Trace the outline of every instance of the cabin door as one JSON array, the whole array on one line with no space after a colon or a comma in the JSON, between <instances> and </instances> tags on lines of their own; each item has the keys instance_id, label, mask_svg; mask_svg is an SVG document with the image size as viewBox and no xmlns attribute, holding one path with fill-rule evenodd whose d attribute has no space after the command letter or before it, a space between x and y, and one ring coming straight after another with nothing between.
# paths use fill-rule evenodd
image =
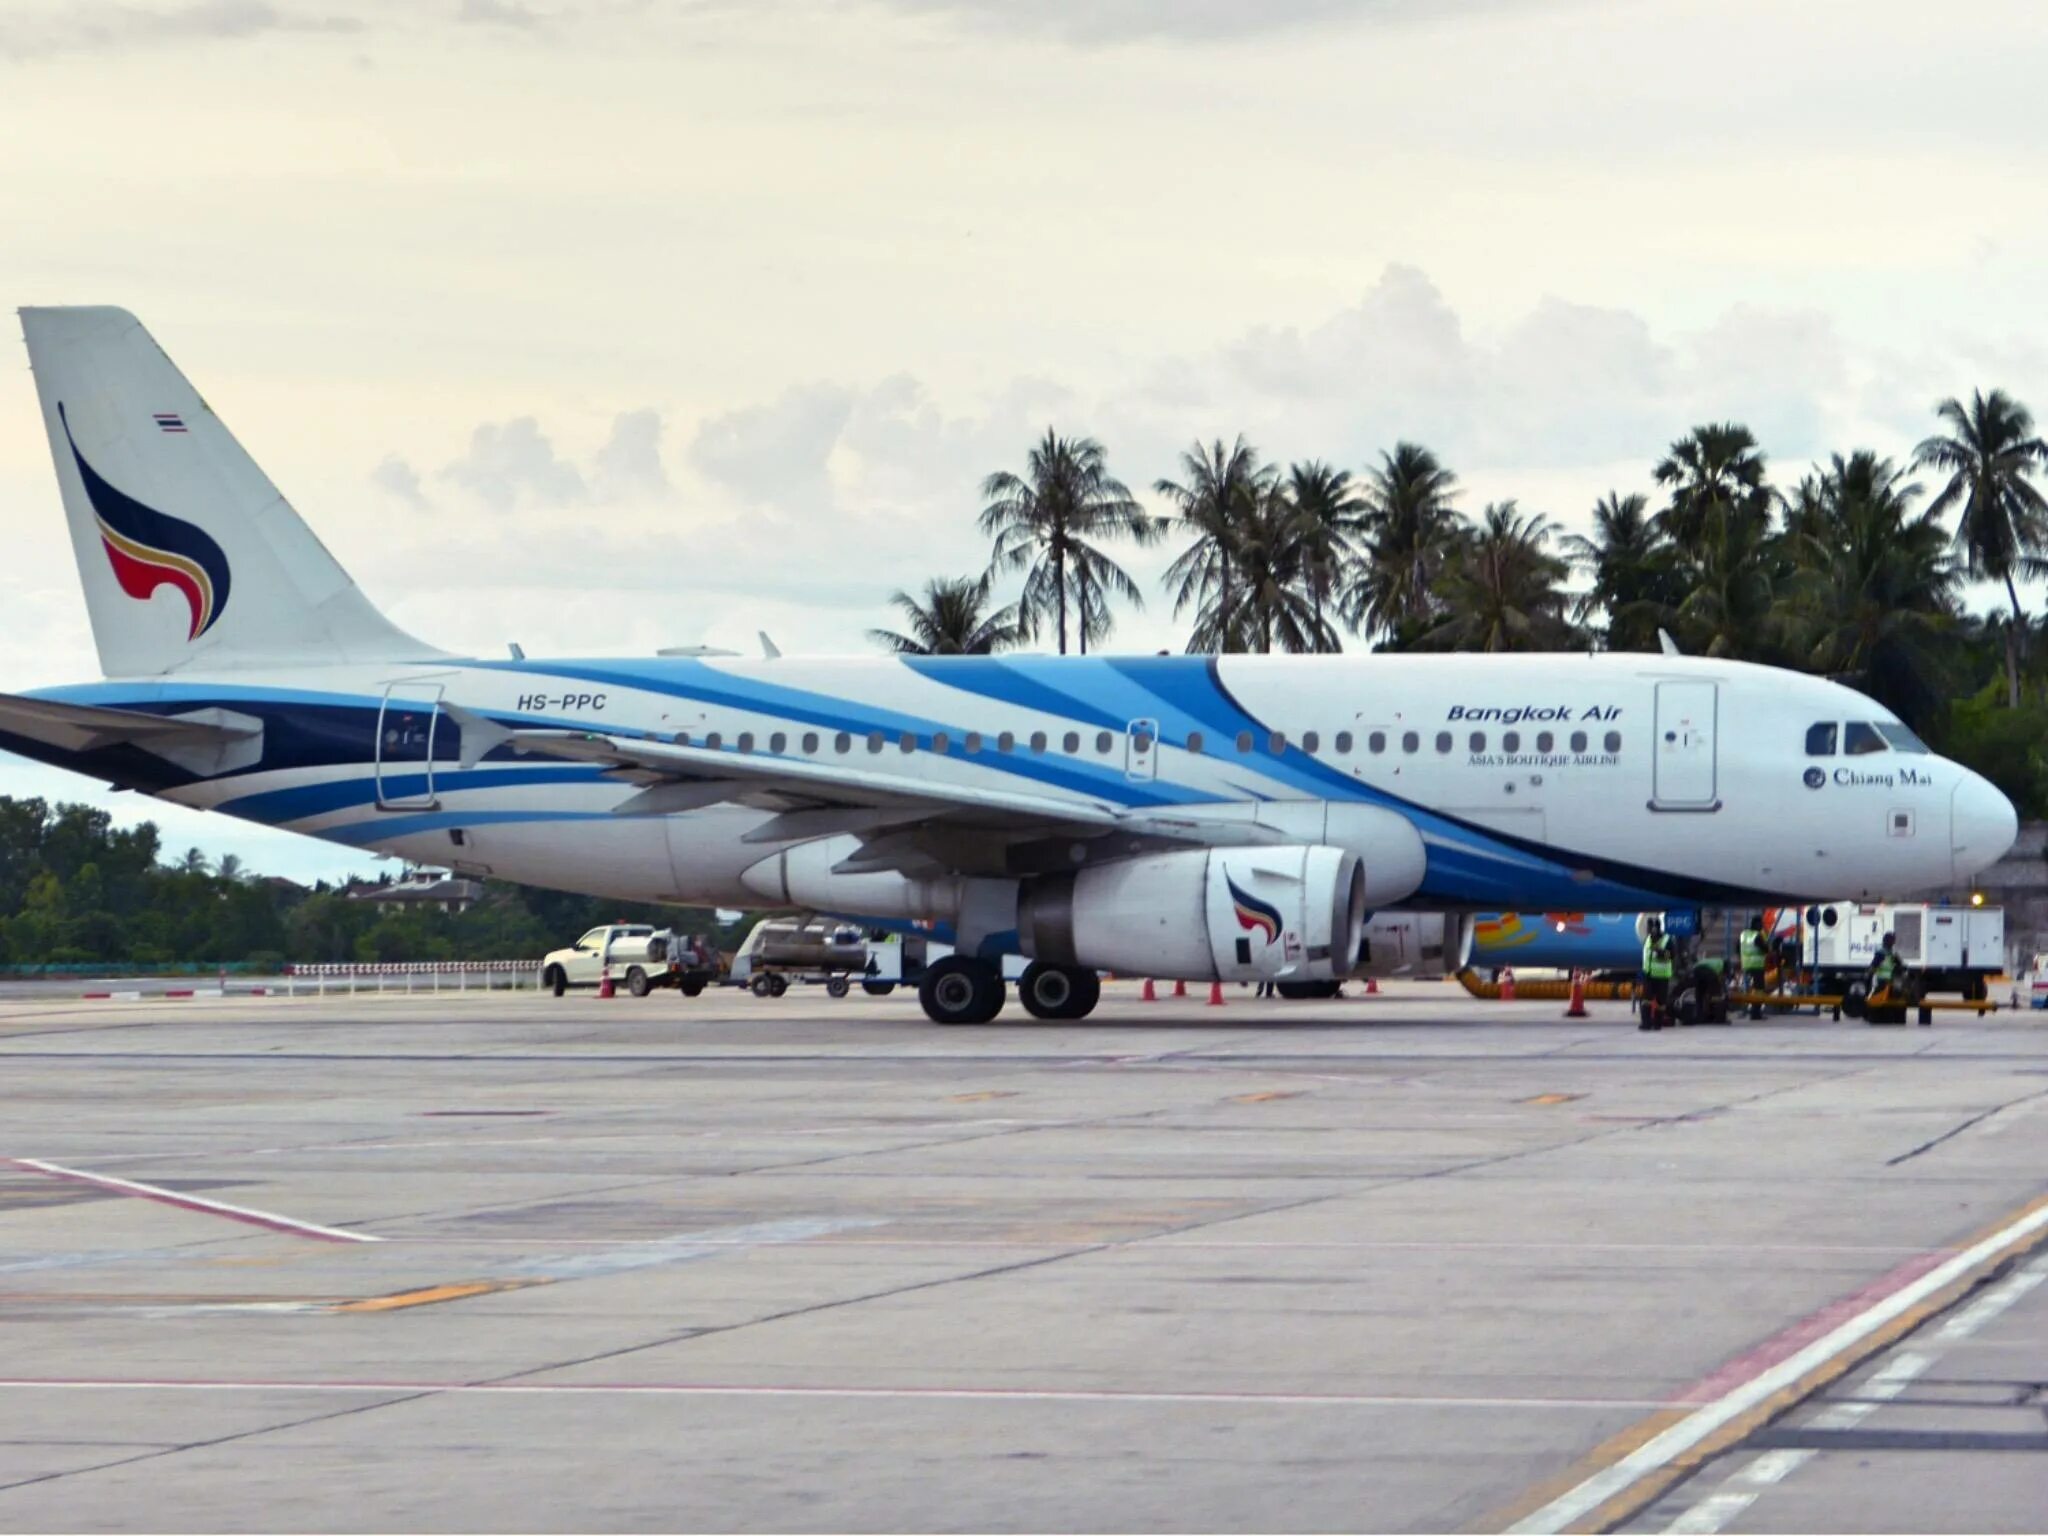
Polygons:
<instances>
[{"instance_id":1,"label":"cabin door","mask_svg":"<svg viewBox=\"0 0 2048 1536\"><path fill-rule=\"evenodd\" d=\"M1148 719L1132 719L1128 724L1126 735L1126 776L1130 781L1148 782L1156 779L1159 729L1157 720Z\"/></svg>"},{"instance_id":2,"label":"cabin door","mask_svg":"<svg viewBox=\"0 0 2048 1536\"><path fill-rule=\"evenodd\" d=\"M1662 811L1710 811L1718 809L1716 745L1718 685L1711 682L1670 681L1657 684L1652 809Z\"/></svg>"},{"instance_id":3,"label":"cabin door","mask_svg":"<svg viewBox=\"0 0 2048 1536\"><path fill-rule=\"evenodd\" d=\"M441 717L442 684L412 680L387 684L378 716L375 751L376 803L379 810L391 811L432 809L438 806L434 782L436 748L444 759L452 755L455 726Z\"/></svg>"}]
</instances>

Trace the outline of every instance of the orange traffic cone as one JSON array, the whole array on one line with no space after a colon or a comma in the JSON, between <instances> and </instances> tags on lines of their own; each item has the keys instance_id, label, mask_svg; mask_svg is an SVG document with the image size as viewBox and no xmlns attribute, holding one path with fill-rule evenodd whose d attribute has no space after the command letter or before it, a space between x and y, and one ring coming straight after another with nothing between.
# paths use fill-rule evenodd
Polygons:
<instances>
[{"instance_id":1,"label":"orange traffic cone","mask_svg":"<svg viewBox=\"0 0 2048 1536\"><path fill-rule=\"evenodd\" d=\"M597 996L601 999L611 999L615 997L615 988L608 962L603 966Z\"/></svg>"},{"instance_id":2,"label":"orange traffic cone","mask_svg":"<svg viewBox=\"0 0 2048 1536\"><path fill-rule=\"evenodd\" d=\"M1141 1001L1148 1002L1156 1001L1155 981L1148 976L1144 981L1141 993Z\"/></svg>"},{"instance_id":3,"label":"orange traffic cone","mask_svg":"<svg viewBox=\"0 0 2048 1536\"><path fill-rule=\"evenodd\" d=\"M1224 1006L1223 992L1220 980L1212 981L1208 1002L1208 1006Z\"/></svg>"},{"instance_id":4,"label":"orange traffic cone","mask_svg":"<svg viewBox=\"0 0 2048 1536\"><path fill-rule=\"evenodd\" d=\"M1502 969L1499 987L1499 998L1503 1001L1516 1001L1515 980L1511 966Z\"/></svg>"},{"instance_id":5,"label":"orange traffic cone","mask_svg":"<svg viewBox=\"0 0 2048 1536\"><path fill-rule=\"evenodd\" d=\"M1569 1001L1564 1017L1575 1019L1589 1017L1585 997L1585 979L1582 971L1574 970L1572 974Z\"/></svg>"},{"instance_id":6,"label":"orange traffic cone","mask_svg":"<svg viewBox=\"0 0 2048 1536\"><path fill-rule=\"evenodd\" d=\"M1185 979L1177 979L1174 984L1173 993L1174 998L1185 998L1187 994L1187 985Z\"/></svg>"}]
</instances>

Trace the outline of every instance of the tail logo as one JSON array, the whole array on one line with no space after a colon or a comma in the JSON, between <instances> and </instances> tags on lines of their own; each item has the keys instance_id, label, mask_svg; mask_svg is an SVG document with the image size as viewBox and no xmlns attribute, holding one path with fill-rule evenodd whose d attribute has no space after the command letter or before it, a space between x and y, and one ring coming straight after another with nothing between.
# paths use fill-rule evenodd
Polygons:
<instances>
[{"instance_id":1,"label":"tail logo","mask_svg":"<svg viewBox=\"0 0 2048 1536\"><path fill-rule=\"evenodd\" d=\"M64 406L58 403L59 416L94 513L103 546L120 589L131 598L145 601L161 586L170 585L186 599L190 614L188 641L196 640L216 623L227 606L230 589L230 566L219 544L200 527L152 508L110 485L84 458L71 434Z\"/></svg>"},{"instance_id":2,"label":"tail logo","mask_svg":"<svg viewBox=\"0 0 2048 1536\"><path fill-rule=\"evenodd\" d=\"M1281 913L1277 907L1244 890L1225 873L1225 882L1233 902L1234 912L1240 928L1249 931L1263 932L1266 944L1270 945L1279 938L1282 926Z\"/></svg>"}]
</instances>

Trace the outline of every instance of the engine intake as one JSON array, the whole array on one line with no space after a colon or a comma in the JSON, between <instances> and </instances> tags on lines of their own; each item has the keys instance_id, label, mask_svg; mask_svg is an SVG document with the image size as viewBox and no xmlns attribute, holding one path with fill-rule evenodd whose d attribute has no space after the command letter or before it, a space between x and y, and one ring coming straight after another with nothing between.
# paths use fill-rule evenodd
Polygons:
<instances>
[{"instance_id":1,"label":"engine intake","mask_svg":"<svg viewBox=\"0 0 2048 1536\"><path fill-rule=\"evenodd\" d=\"M1018 930L1023 952L1046 963L1184 979L1259 980L1327 980L1348 974L1358 953L1365 913L1366 881L1358 854L1324 844L1190 850L1133 858L1024 882L1018 897Z\"/></svg>"}]
</instances>

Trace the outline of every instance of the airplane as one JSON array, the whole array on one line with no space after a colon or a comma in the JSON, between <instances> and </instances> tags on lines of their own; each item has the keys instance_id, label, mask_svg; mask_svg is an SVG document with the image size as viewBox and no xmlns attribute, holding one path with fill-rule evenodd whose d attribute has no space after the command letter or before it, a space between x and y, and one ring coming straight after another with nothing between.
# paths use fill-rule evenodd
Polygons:
<instances>
[{"instance_id":1,"label":"airplane","mask_svg":"<svg viewBox=\"0 0 2048 1536\"><path fill-rule=\"evenodd\" d=\"M1736 661L1651 654L741 658L698 655L540 659L453 655L401 631L375 608L132 314L109 306L19 310L104 679L0 698L0 747L148 794L420 863L624 899L741 907L791 907L932 931L956 946L919 984L922 1008L936 1023L986 1023L1005 1003L1000 956L1028 956L1020 1000L1036 1018L1081 1018L1096 1005L1100 970L1191 980L1325 982L1351 969L1369 912L1623 911L1906 892L1964 883L2014 843L2014 807L1978 774L1928 751L1889 710L1835 682Z\"/></svg>"}]
</instances>

